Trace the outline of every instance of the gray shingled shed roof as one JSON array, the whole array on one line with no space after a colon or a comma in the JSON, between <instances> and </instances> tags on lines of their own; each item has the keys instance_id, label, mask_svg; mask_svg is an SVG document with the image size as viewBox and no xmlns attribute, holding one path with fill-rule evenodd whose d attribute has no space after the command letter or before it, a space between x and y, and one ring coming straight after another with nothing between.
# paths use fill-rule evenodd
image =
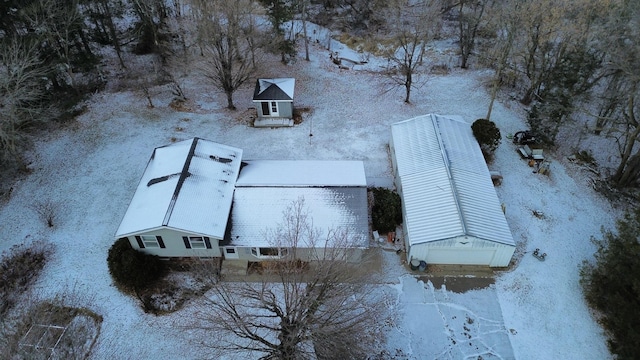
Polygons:
<instances>
[{"instance_id":1,"label":"gray shingled shed roof","mask_svg":"<svg viewBox=\"0 0 640 360\"><path fill-rule=\"evenodd\" d=\"M253 97L253 101L269 101L273 100L278 101L293 101L295 84L295 78L274 78L272 79L257 79Z\"/></svg>"}]
</instances>

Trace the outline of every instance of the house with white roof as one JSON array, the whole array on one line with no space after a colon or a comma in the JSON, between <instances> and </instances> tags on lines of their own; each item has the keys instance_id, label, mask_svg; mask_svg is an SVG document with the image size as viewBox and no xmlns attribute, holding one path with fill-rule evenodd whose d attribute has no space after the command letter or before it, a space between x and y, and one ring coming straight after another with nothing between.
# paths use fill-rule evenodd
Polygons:
<instances>
[{"instance_id":1,"label":"house with white roof","mask_svg":"<svg viewBox=\"0 0 640 360\"><path fill-rule=\"evenodd\" d=\"M217 257L221 256L218 242L224 239L230 212L236 180L240 170L242 150L202 139L194 138L158 148L154 150L132 199L115 236L117 238L127 238L133 247L150 254L165 257L187 257L196 256Z\"/></svg>"},{"instance_id":2,"label":"house with white roof","mask_svg":"<svg viewBox=\"0 0 640 360\"><path fill-rule=\"evenodd\" d=\"M254 123L254 127L266 127L293 126L293 106L295 83L295 78L274 78L264 79L257 79L253 97L257 113L257 118Z\"/></svg>"},{"instance_id":3,"label":"house with white roof","mask_svg":"<svg viewBox=\"0 0 640 360\"><path fill-rule=\"evenodd\" d=\"M403 232L408 261L415 260L425 261L429 264L487 265L493 267L504 267L509 265L516 246L493 185L489 171L478 143L473 135L470 124L457 117L429 114L393 124L390 146L396 188L402 199L403 223Z\"/></svg>"},{"instance_id":4,"label":"house with white roof","mask_svg":"<svg viewBox=\"0 0 640 360\"><path fill-rule=\"evenodd\" d=\"M303 201L314 228L319 231L318 242L296 244L296 258L308 260L327 247L345 246L331 242L330 232L340 229L349 229L349 259L357 260L368 243L367 189L363 163L359 161L280 161L276 160L242 161L242 150L202 139L195 138L155 149L116 234L116 239L127 238L135 249L165 258L182 257L220 257L238 262L273 260L287 257L291 245L274 243L274 239L269 237L269 231L282 225L286 211L295 201Z\"/></svg>"}]
</instances>

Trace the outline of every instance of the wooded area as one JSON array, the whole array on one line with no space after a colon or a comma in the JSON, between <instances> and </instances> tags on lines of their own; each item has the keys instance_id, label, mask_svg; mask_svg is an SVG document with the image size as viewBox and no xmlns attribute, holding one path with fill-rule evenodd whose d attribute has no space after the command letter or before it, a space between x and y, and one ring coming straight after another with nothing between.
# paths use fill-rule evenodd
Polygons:
<instances>
[{"instance_id":1,"label":"wooded area","mask_svg":"<svg viewBox=\"0 0 640 360\"><path fill-rule=\"evenodd\" d=\"M207 58L200 70L209 83L226 94L228 109L234 109L233 94L258 72L263 56L279 56L284 63L297 60L298 41L308 46L309 36L291 33L285 25L291 21L312 22L358 39L360 51L388 59L388 68L383 70L392 86L404 88L405 102L410 103L411 90L438 65L430 61L427 51L434 41L454 37L459 48L457 66L464 69L490 68L495 76L489 85L491 97L486 118L490 120L493 101L501 93L513 94L528 108L530 129L549 145L553 145L560 131L584 126L585 118L594 134L607 137L618 150L619 158L610 180L614 186L621 188L640 186L640 148L636 145L640 135L636 97L639 93L639 27L640 11L634 2L626 0L531 1L511 0L421 0L417 1L317 0L204 1L200 0L31 0L25 1L11 0L0 3L0 27L2 71L0 77L0 155L3 167L19 168L22 151L29 146L31 129L75 116L82 99L100 90L111 80L102 65L103 57L114 55L125 76L138 79L130 85L141 89L153 107L148 88L160 84L169 84L178 101L187 99L179 84L179 65L200 57ZM153 65L147 69L129 69L131 59L137 56L151 56Z\"/></svg>"}]
</instances>

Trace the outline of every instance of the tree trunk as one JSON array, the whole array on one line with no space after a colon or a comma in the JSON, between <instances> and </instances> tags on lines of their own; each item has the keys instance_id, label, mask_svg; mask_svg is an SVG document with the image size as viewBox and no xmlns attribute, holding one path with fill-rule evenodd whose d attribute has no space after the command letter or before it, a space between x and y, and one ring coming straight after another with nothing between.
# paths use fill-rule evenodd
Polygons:
<instances>
[{"instance_id":1,"label":"tree trunk","mask_svg":"<svg viewBox=\"0 0 640 360\"><path fill-rule=\"evenodd\" d=\"M615 180L615 184L617 188L631 187L638 185L638 181L640 178L640 154L636 153L630 158L619 177Z\"/></svg>"},{"instance_id":2,"label":"tree trunk","mask_svg":"<svg viewBox=\"0 0 640 360\"><path fill-rule=\"evenodd\" d=\"M637 139L640 134L640 127L635 116L634 109L635 104L633 95L629 97L628 104L628 110L629 108L627 123L630 124L634 124L635 128L631 133L627 132L625 135L626 142L624 151L621 155L620 163L615 174L612 178L617 187L623 187L628 186L622 183L622 178L628 178L630 175L625 175L628 166L630 166L631 155ZM637 152L634 157L638 156Z\"/></svg>"},{"instance_id":3,"label":"tree trunk","mask_svg":"<svg viewBox=\"0 0 640 360\"><path fill-rule=\"evenodd\" d=\"M310 61L309 54L309 40L307 32L306 17L306 0L303 0L302 13L302 20L303 30L305 49L305 59L306 61Z\"/></svg>"},{"instance_id":4,"label":"tree trunk","mask_svg":"<svg viewBox=\"0 0 640 360\"><path fill-rule=\"evenodd\" d=\"M406 76L405 89L406 87L406 97L404 101L406 103L410 103L410 97L412 82L412 74L410 69Z\"/></svg>"},{"instance_id":5,"label":"tree trunk","mask_svg":"<svg viewBox=\"0 0 640 360\"><path fill-rule=\"evenodd\" d=\"M227 104L228 102L227 108L231 110L236 110L236 108L233 102L233 91L225 91L225 92L227 99Z\"/></svg>"},{"instance_id":6,"label":"tree trunk","mask_svg":"<svg viewBox=\"0 0 640 360\"><path fill-rule=\"evenodd\" d=\"M127 68L122 58L122 53L119 42L115 25L112 15L109 8L108 0L102 0L101 2L106 20L106 25L109 31L110 36L120 64L122 68Z\"/></svg>"}]
</instances>

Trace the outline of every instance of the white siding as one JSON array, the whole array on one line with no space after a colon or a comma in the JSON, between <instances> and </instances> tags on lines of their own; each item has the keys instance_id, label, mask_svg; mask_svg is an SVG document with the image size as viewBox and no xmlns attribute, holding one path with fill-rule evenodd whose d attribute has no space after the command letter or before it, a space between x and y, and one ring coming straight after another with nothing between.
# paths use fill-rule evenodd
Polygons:
<instances>
[{"instance_id":1,"label":"white siding","mask_svg":"<svg viewBox=\"0 0 640 360\"><path fill-rule=\"evenodd\" d=\"M181 231L176 229L164 228L158 228L136 234L138 236L146 235L161 236L166 248L148 248L140 249L134 235L128 236L128 239L133 248L148 254L155 255L162 257L217 257L221 256L219 245L219 239L214 238L210 238L211 249L189 249L184 245L183 236L205 236L209 237L208 235Z\"/></svg>"}]
</instances>

